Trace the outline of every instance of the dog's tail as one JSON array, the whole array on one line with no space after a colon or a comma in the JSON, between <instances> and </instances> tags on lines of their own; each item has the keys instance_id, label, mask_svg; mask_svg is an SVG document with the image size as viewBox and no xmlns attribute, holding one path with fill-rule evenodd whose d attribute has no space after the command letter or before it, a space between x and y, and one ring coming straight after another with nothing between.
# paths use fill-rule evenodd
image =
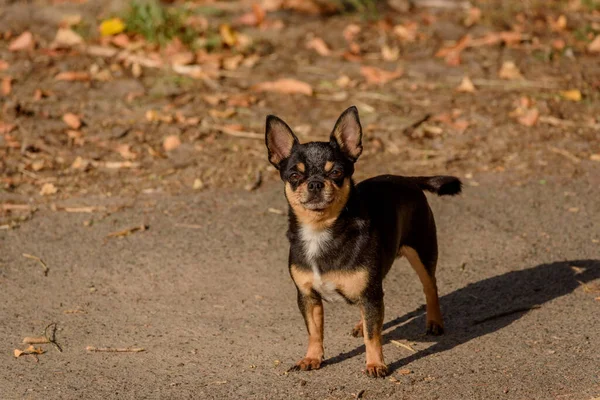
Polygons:
<instances>
[{"instance_id":1,"label":"dog's tail","mask_svg":"<svg viewBox=\"0 0 600 400\"><path fill-rule=\"evenodd\" d=\"M413 181L423 190L435 193L440 196L449 195L456 195L462 192L462 183L457 177L449 176L432 176L430 177L412 177Z\"/></svg>"}]
</instances>

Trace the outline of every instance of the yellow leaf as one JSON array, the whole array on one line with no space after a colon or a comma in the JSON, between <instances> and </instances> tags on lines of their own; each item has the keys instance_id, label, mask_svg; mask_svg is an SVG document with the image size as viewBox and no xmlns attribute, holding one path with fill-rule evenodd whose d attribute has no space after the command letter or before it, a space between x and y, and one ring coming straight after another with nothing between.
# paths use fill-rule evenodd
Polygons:
<instances>
[{"instance_id":1,"label":"yellow leaf","mask_svg":"<svg viewBox=\"0 0 600 400\"><path fill-rule=\"evenodd\" d=\"M111 18L113 19L104 20L100 25L100 32L102 36L110 36L118 34L124 31L125 25L121 19L117 18Z\"/></svg>"},{"instance_id":2,"label":"yellow leaf","mask_svg":"<svg viewBox=\"0 0 600 400\"><path fill-rule=\"evenodd\" d=\"M237 37L236 32L232 29L230 25L226 24L222 24L219 28L220 33L223 43L230 47L234 46L237 42Z\"/></svg>"},{"instance_id":3,"label":"yellow leaf","mask_svg":"<svg viewBox=\"0 0 600 400\"><path fill-rule=\"evenodd\" d=\"M576 89L570 89L572 90L561 91L560 94L562 98L572 101L577 102L581 101L582 97L580 90Z\"/></svg>"}]
</instances>

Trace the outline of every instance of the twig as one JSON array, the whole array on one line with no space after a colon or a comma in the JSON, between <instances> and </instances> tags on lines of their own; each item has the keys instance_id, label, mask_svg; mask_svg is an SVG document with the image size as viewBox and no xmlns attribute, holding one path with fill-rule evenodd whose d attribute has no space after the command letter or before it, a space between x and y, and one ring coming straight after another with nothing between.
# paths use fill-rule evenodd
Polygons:
<instances>
[{"instance_id":1,"label":"twig","mask_svg":"<svg viewBox=\"0 0 600 400\"><path fill-rule=\"evenodd\" d=\"M239 131L228 128L224 126L214 126L214 128L225 134L236 137L252 139L257 139L264 140L264 134L256 133L255 132Z\"/></svg>"},{"instance_id":2,"label":"twig","mask_svg":"<svg viewBox=\"0 0 600 400\"><path fill-rule=\"evenodd\" d=\"M256 176L254 182L250 183L249 184L245 186L245 190L249 191L253 191L257 189L261 186L262 182L262 174L260 170L258 170L256 174Z\"/></svg>"},{"instance_id":3,"label":"twig","mask_svg":"<svg viewBox=\"0 0 600 400\"><path fill-rule=\"evenodd\" d=\"M409 123L407 126L403 127L401 131L406 135L411 135L415 129L419 127L422 124L426 122L430 119L431 115L432 114L425 114L425 115L414 121Z\"/></svg>"},{"instance_id":4,"label":"twig","mask_svg":"<svg viewBox=\"0 0 600 400\"><path fill-rule=\"evenodd\" d=\"M44 261L40 258L36 256L30 254L24 253L22 253L22 257L23 256L30 259L36 260L42 265L44 276L48 276L49 269Z\"/></svg>"},{"instance_id":5,"label":"twig","mask_svg":"<svg viewBox=\"0 0 600 400\"><path fill-rule=\"evenodd\" d=\"M117 353L126 352L130 352L134 353L146 351L145 350L144 348L99 348L91 346L87 346L86 349L89 352L113 352Z\"/></svg>"},{"instance_id":6,"label":"twig","mask_svg":"<svg viewBox=\"0 0 600 400\"><path fill-rule=\"evenodd\" d=\"M525 88L540 89L556 89L560 87L558 84L547 82L540 82L524 80L514 81L501 80L479 79L473 79L472 82L477 86L484 86L496 88L501 88L506 90L521 89Z\"/></svg>"},{"instance_id":7,"label":"twig","mask_svg":"<svg viewBox=\"0 0 600 400\"><path fill-rule=\"evenodd\" d=\"M580 163L580 159L568 151L564 149L557 148L552 146L549 146L549 150L560 155L561 155L576 164Z\"/></svg>"},{"instance_id":8,"label":"twig","mask_svg":"<svg viewBox=\"0 0 600 400\"><path fill-rule=\"evenodd\" d=\"M44 336L59 352L63 351L61 347L56 341L56 337L57 323L53 322L53 323L48 324L44 330ZM52 328L50 335L48 335L48 330L51 326Z\"/></svg>"},{"instance_id":9,"label":"twig","mask_svg":"<svg viewBox=\"0 0 600 400\"><path fill-rule=\"evenodd\" d=\"M33 206L26 204L20 204L2 203L1 208L4 211L14 211L12 210L21 211L29 211L33 209Z\"/></svg>"},{"instance_id":10,"label":"twig","mask_svg":"<svg viewBox=\"0 0 600 400\"><path fill-rule=\"evenodd\" d=\"M176 223L175 226L180 227L194 229L200 229L204 226L197 224L192 224L180 223Z\"/></svg>"},{"instance_id":11,"label":"twig","mask_svg":"<svg viewBox=\"0 0 600 400\"><path fill-rule=\"evenodd\" d=\"M24 344L45 344L50 343L50 342L47 337L43 336L41 337L25 337L22 342Z\"/></svg>"},{"instance_id":12,"label":"twig","mask_svg":"<svg viewBox=\"0 0 600 400\"><path fill-rule=\"evenodd\" d=\"M402 347L414 353L416 353L416 350L415 350L410 346L395 340L391 340L390 342L395 345L401 347Z\"/></svg>"},{"instance_id":13,"label":"twig","mask_svg":"<svg viewBox=\"0 0 600 400\"><path fill-rule=\"evenodd\" d=\"M499 313L480 319L473 322L473 325L477 325L488 321L504 317L510 315L518 313L526 312L532 310L541 308L541 306L537 305L532 305L534 306L522 307L511 310Z\"/></svg>"},{"instance_id":14,"label":"twig","mask_svg":"<svg viewBox=\"0 0 600 400\"><path fill-rule=\"evenodd\" d=\"M139 225L141 226L137 226L108 234L106 237L108 238L117 237L122 237L127 236L138 231L144 231L148 229L150 227L147 225Z\"/></svg>"}]
</instances>

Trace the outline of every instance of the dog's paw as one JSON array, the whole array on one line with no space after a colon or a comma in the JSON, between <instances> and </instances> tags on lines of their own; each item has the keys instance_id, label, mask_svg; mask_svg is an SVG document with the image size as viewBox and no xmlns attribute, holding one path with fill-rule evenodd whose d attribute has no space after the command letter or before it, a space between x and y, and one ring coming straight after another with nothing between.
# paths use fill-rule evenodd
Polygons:
<instances>
[{"instance_id":1,"label":"dog's paw","mask_svg":"<svg viewBox=\"0 0 600 400\"><path fill-rule=\"evenodd\" d=\"M444 330L443 326L439 323L435 321L427 321L426 329L426 333L427 335L431 335L438 336L443 334Z\"/></svg>"},{"instance_id":2,"label":"dog's paw","mask_svg":"<svg viewBox=\"0 0 600 400\"><path fill-rule=\"evenodd\" d=\"M364 336L363 329L363 325L362 321L359 323L352 329L351 334L354 337L359 338L357 337L362 337Z\"/></svg>"},{"instance_id":3,"label":"dog's paw","mask_svg":"<svg viewBox=\"0 0 600 400\"><path fill-rule=\"evenodd\" d=\"M365 371L368 376L374 378L384 378L388 373L388 369L386 365L378 363L373 363L375 364L367 364L366 367L366 371Z\"/></svg>"},{"instance_id":4,"label":"dog's paw","mask_svg":"<svg viewBox=\"0 0 600 400\"><path fill-rule=\"evenodd\" d=\"M313 358L305 357L299 361L292 367L288 370L288 372L297 371L306 371L319 369L321 365L322 361L321 359L317 358Z\"/></svg>"}]
</instances>

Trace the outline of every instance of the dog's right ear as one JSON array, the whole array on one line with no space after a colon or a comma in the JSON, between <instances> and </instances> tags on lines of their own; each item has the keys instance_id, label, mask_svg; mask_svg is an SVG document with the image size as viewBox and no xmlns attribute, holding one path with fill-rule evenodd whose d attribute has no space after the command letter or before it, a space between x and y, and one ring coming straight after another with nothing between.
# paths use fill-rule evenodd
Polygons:
<instances>
[{"instance_id":1,"label":"dog's right ear","mask_svg":"<svg viewBox=\"0 0 600 400\"><path fill-rule=\"evenodd\" d=\"M268 152L269 161L278 169L281 162L282 161L291 155L293 147L300 143L289 126L281 119L273 115L268 115L266 121L266 133L265 140Z\"/></svg>"}]
</instances>

